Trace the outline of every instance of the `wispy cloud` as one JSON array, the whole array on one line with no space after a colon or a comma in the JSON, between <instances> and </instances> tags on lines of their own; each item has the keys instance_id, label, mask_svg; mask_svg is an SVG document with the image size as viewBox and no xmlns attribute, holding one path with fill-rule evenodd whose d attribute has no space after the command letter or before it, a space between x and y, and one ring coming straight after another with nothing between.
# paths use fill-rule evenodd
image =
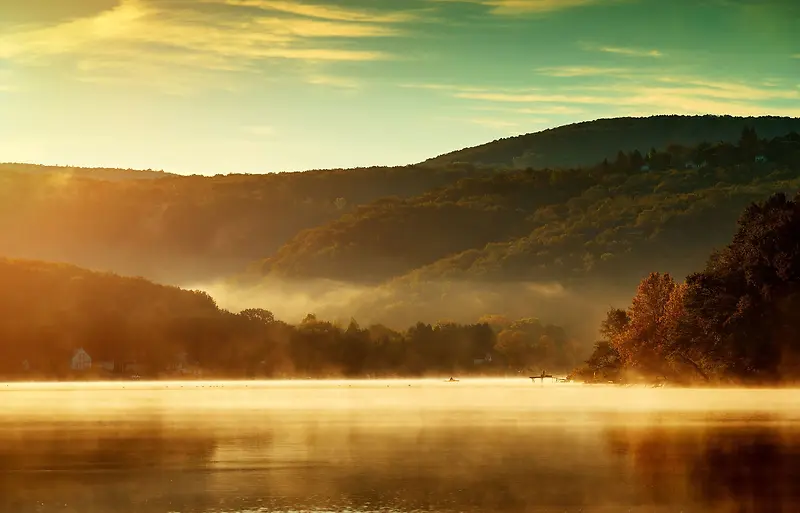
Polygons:
<instances>
[{"instance_id":1,"label":"wispy cloud","mask_svg":"<svg viewBox=\"0 0 800 513\"><path fill-rule=\"evenodd\" d=\"M431 0L435 2L455 2L481 4L491 8L491 12L500 15L513 15L531 13L549 13L553 12L598 4L604 4L617 3L621 0Z\"/></svg>"},{"instance_id":2,"label":"wispy cloud","mask_svg":"<svg viewBox=\"0 0 800 513\"><path fill-rule=\"evenodd\" d=\"M446 91L453 92L451 91L470 92L491 92L492 88L456 85L452 84L426 83L403 83L398 85L398 87L416 89L424 89L436 91Z\"/></svg>"},{"instance_id":3,"label":"wispy cloud","mask_svg":"<svg viewBox=\"0 0 800 513\"><path fill-rule=\"evenodd\" d=\"M517 115L560 115L579 114L584 112L584 109L575 106L557 105L539 105L535 107L512 107L492 105L475 105L470 107L471 110L481 111L502 112Z\"/></svg>"},{"instance_id":4,"label":"wispy cloud","mask_svg":"<svg viewBox=\"0 0 800 513\"><path fill-rule=\"evenodd\" d=\"M310 84L346 89L357 89L361 88L362 84L360 81L354 78L319 74L320 75L311 75L306 78L306 82Z\"/></svg>"},{"instance_id":5,"label":"wispy cloud","mask_svg":"<svg viewBox=\"0 0 800 513\"><path fill-rule=\"evenodd\" d=\"M665 56L661 51L654 49L647 49L633 48L609 46L601 46L594 48L596 51L621 55L635 57L644 57L659 58Z\"/></svg>"},{"instance_id":6,"label":"wispy cloud","mask_svg":"<svg viewBox=\"0 0 800 513\"><path fill-rule=\"evenodd\" d=\"M475 87L444 86L438 90L456 98L475 102L488 109L506 110L510 113L521 114L525 109L531 114L539 114L547 110L604 108L626 113L633 112L691 114L726 114L743 116L773 114L800 116L800 89L788 87L781 88L767 86L761 87L733 82L715 81L689 76L666 78L653 76L648 79L615 83L607 86L595 86L555 87L551 89L502 89L488 90ZM429 89L436 90L431 83Z\"/></svg>"},{"instance_id":7,"label":"wispy cloud","mask_svg":"<svg viewBox=\"0 0 800 513\"><path fill-rule=\"evenodd\" d=\"M602 96L580 95L574 95L540 92L468 92L460 91L453 94L456 98L494 102L505 103L524 103L528 104L545 103L597 104L602 103L608 99Z\"/></svg>"},{"instance_id":8,"label":"wispy cloud","mask_svg":"<svg viewBox=\"0 0 800 513\"><path fill-rule=\"evenodd\" d=\"M536 70L540 75L556 77L575 77L598 76L615 76L631 74L632 70L628 68L609 68L589 66L561 66L557 67L550 67L540 68Z\"/></svg>"},{"instance_id":9,"label":"wispy cloud","mask_svg":"<svg viewBox=\"0 0 800 513\"><path fill-rule=\"evenodd\" d=\"M0 41L0 58L23 64L49 63L56 59L68 59L78 72L91 69L94 76L100 77L117 63L116 72L124 70L131 55L141 63L140 70L159 68L167 74L176 66L207 70L247 70L254 62L271 59L288 59L308 61L372 61L392 58L384 52L355 47L346 43L369 38L396 36L402 33L396 24L413 19L408 13L373 14L363 11L277 0L202 0L216 5L220 10L191 9L199 4L157 3L151 0L122 0L119 6L96 15L45 26L7 27ZM255 12L245 16L235 10L254 8Z\"/></svg>"},{"instance_id":10,"label":"wispy cloud","mask_svg":"<svg viewBox=\"0 0 800 513\"><path fill-rule=\"evenodd\" d=\"M252 7L264 10L275 11L296 15L322 19L350 22L385 23L397 23L414 21L418 19L417 14L411 11L382 13L356 9L352 9L336 6L304 3L288 0L204 0L209 3L222 3L234 6Z\"/></svg>"},{"instance_id":11,"label":"wispy cloud","mask_svg":"<svg viewBox=\"0 0 800 513\"><path fill-rule=\"evenodd\" d=\"M775 100L800 100L800 90L792 89L782 89L774 86L758 87L733 82L715 81L693 77L660 77L658 82L675 85L666 89L679 91L683 94L701 97L706 97L725 100L744 101ZM665 88L654 87L653 90L664 90Z\"/></svg>"}]
</instances>

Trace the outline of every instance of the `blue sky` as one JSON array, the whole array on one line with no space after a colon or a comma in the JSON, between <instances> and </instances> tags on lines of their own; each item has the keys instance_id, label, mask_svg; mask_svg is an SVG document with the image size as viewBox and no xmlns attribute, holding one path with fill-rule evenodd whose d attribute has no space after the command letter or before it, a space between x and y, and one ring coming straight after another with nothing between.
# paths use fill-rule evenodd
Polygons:
<instances>
[{"instance_id":1,"label":"blue sky","mask_svg":"<svg viewBox=\"0 0 800 513\"><path fill-rule=\"evenodd\" d=\"M337 0L319 1L265 0L28 0L0 3L0 160L69 165L151 168L183 173L261 172L412 163L445 152L507 136L600 117L659 114L800 115L800 1L786 0Z\"/></svg>"}]
</instances>

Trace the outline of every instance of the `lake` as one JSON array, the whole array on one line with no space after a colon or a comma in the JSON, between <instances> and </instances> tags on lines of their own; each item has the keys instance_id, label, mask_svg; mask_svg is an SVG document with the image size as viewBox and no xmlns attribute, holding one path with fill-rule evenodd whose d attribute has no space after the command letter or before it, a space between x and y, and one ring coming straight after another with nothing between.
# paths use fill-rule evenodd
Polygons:
<instances>
[{"instance_id":1,"label":"lake","mask_svg":"<svg viewBox=\"0 0 800 513\"><path fill-rule=\"evenodd\" d=\"M436 380L28 384L0 384L0 512L151 513L160 512L654 512L800 512L800 395L797 390L701 390L538 383L520 379L465 379L454 384Z\"/></svg>"}]
</instances>

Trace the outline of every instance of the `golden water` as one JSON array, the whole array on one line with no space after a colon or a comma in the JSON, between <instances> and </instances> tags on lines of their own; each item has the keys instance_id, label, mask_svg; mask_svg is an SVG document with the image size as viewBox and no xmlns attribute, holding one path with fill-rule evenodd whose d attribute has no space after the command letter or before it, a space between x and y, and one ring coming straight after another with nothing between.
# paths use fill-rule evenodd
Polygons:
<instances>
[{"instance_id":1,"label":"golden water","mask_svg":"<svg viewBox=\"0 0 800 513\"><path fill-rule=\"evenodd\" d=\"M55 512L95 513L339 511L432 512L800 512L800 393L796 390L705 390L630 388L537 383L526 380L463 380L455 384L437 380L159 383L0 384L0 513Z\"/></svg>"}]
</instances>

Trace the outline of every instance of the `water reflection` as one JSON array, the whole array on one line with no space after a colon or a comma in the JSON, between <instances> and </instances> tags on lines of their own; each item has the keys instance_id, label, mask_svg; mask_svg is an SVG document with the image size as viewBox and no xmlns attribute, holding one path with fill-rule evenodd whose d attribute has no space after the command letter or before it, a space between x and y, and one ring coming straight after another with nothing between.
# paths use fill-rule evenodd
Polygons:
<instances>
[{"instance_id":1,"label":"water reflection","mask_svg":"<svg viewBox=\"0 0 800 513\"><path fill-rule=\"evenodd\" d=\"M198 402L178 404L158 397L166 392L153 388L125 397L132 402L112 415L102 401L89 408L86 392L48 391L46 396L5 397L16 409L0 413L0 512L137 512L342 511L348 508L361 511L633 512L775 512L800 510L800 430L791 411L714 413L693 406L688 412L666 407L640 411L603 409L551 408L557 389L533 388L516 389L519 407L485 408L483 392L463 387L456 393L475 398L472 408L417 408L407 405L389 412L357 407L359 400L375 405L376 388L341 391L334 395L350 406L332 409L286 408L287 396L298 398L293 389L266 386L246 408L237 390L216 390L216 400L240 405L223 411ZM419 387L420 405L430 400L436 389ZM47 404L59 415L42 413ZM65 404L79 400L83 408Z\"/></svg>"},{"instance_id":2,"label":"water reflection","mask_svg":"<svg viewBox=\"0 0 800 513\"><path fill-rule=\"evenodd\" d=\"M648 490L653 501L664 501L678 490L689 499L706 504L720 511L740 511L765 512L797 511L800 504L800 489L796 484L800 478L800 433L797 428L777 424L769 426L741 426L732 429L723 425L698 429L677 429L667 430L660 428L639 430L619 429L608 432L609 445L612 452L627 456L644 490Z\"/></svg>"}]
</instances>

